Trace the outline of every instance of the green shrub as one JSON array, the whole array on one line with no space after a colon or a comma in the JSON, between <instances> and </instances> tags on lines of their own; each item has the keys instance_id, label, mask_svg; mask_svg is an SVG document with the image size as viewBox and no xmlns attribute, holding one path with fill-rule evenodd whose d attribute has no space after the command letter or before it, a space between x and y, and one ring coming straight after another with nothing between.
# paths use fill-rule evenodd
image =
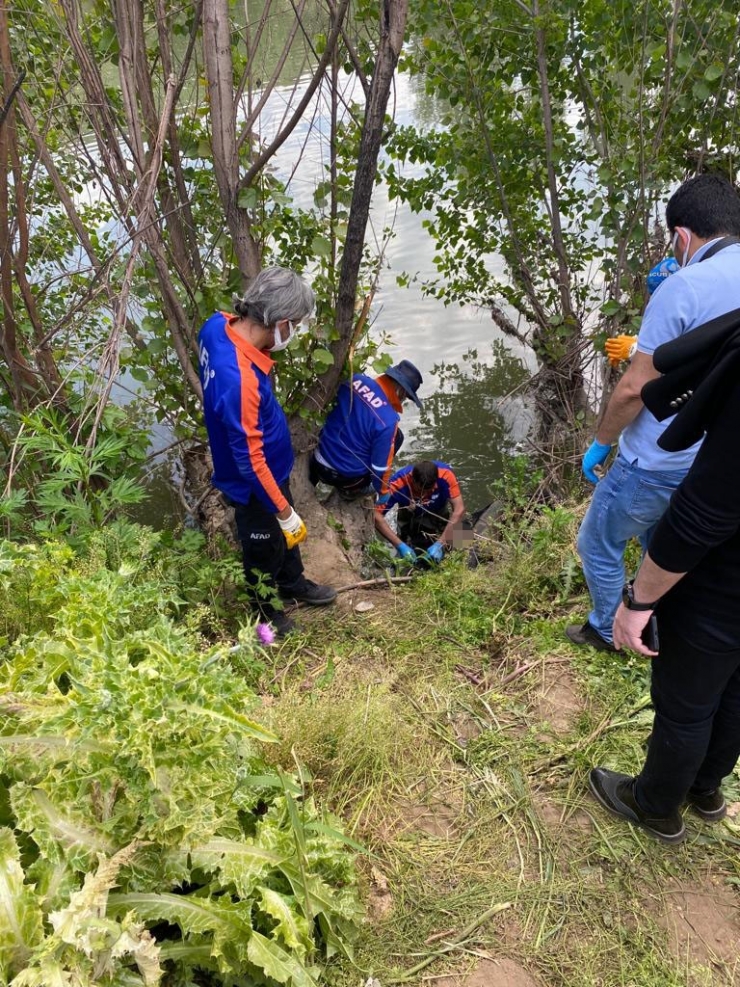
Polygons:
<instances>
[{"instance_id":1,"label":"green shrub","mask_svg":"<svg viewBox=\"0 0 740 987\"><path fill-rule=\"evenodd\" d=\"M5 601L19 588L24 600L7 623L6 661L0 668L0 881L0 982L26 987L68 983L172 985L282 983L297 987L314 984L319 960L346 951L358 913L353 858L334 818L318 810L300 779L268 764L263 747L278 740L254 718L259 701L229 665L229 647L206 649L201 637L174 623L168 612L177 599L176 579L159 581L166 569L155 538L144 529L136 545L121 555L98 542L81 558L54 544L21 547L0 543L0 570ZM257 660L258 644L247 626L237 647Z\"/></svg>"}]
</instances>

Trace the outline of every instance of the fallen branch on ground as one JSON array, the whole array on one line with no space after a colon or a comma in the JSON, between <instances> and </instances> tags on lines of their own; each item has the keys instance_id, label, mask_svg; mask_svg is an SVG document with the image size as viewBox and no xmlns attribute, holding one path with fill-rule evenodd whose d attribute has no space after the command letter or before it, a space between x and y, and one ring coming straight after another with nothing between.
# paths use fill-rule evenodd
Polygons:
<instances>
[{"instance_id":1,"label":"fallen branch on ground","mask_svg":"<svg viewBox=\"0 0 740 987\"><path fill-rule=\"evenodd\" d=\"M397 583L404 583L409 582L415 577L411 576L402 576L398 577L378 578L358 582L337 588L336 593L346 592L355 589L372 587Z\"/></svg>"},{"instance_id":2,"label":"fallen branch on ground","mask_svg":"<svg viewBox=\"0 0 740 987\"><path fill-rule=\"evenodd\" d=\"M387 980L388 985L402 984L412 979L415 975L428 966L436 959L461 947L476 930L497 914L511 907L512 902L503 902L493 906L472 922L464 929L457 939L444 945L408 970L400 977Z\"/></svg>"}]
</instances>

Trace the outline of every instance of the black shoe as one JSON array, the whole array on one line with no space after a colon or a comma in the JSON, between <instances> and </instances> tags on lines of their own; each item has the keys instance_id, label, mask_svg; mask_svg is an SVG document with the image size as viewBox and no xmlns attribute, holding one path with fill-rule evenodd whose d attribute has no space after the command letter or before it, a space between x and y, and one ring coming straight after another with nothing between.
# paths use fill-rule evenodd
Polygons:
<instances>
[{"instance_id":1,"label":"black shoe","mask_svg":"<svg viewBox=\"0 0 740 987\"><path fill-rule=\"evenodd\" d=\"M726 802L720 787L713 791L706 793L694 793L690 791L687 795L686 800L688 804L694 811L698 815L704 820L710 822L718 821L725 817L727 810Z\"/></svg>"},{"instance_id":2,"label":"black shoe","mask_svg":"<svg viewBox=\"0 0 740 987\"><path fill-rule=\"evenodd\" d=\"M274 611L268 618L273 627L278 638L284 638L298 630L295 622L282 611Z\"/></svg>"},{"instance_id":3,"label":"black shoe","mask_svg":"<svg viewBox=\"0 0 740 987\"><path fill-rule=\"evenodd\" d=\"M323 606L334 602L338 594L332 587L321 585L304 578L291 588L280 588L279 594L282 599L291 602L301 602L316 606Z\"/></svg>"},{"instance_id":4,"label":"black shoe","mask_svg":"<svg viewBox=\"0 0 740 987\"><path fill-rule=\"evenodd\" d=\"M569 640L575 644L581 646L587 645L601 651L618 652L613 644L605 640L593 627L587 620L583 625L572 624L565 627L565 633Z\"/></svg>"},{"instance_id":5,"label":"black shoe","mask_svg":"<svg viewBox=\"0 0 740 987\"><path fill-rule=\"evenodd\" d=\"M589 785L592 792L601 805L613 814L626 820L642 828L661 841L673 844L681 842L685 839L686 829L679 810L667 817L652 817L639 806L635 798L633 777L603 768L597 767L590 772Z\"/></svg>"}]
</instances>

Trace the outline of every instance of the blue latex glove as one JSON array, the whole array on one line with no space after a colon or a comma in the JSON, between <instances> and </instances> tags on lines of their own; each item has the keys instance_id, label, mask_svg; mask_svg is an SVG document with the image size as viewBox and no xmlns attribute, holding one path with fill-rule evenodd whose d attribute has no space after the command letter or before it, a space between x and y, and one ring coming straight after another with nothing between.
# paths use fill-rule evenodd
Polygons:
<instances>
[{"instance_id":1,"label":"blue latex glove","mask_svg":"<svg viewBox=\"0 0 740 987\"><path fill-rule=\"evenodd\" d=\"M437 541L427 550L426 554L431 561L439 563L444 559L444 547L441 541Z\"/></svg>"},{"instance_id":2,"label":"blue latex glove","mask_svg":"<svg viewBox=\"0 0 740 987\"><path fill-rule=\"evenodd\" d=\"M594 440L589 448L583 457L582 466L583 472L588 480L595 484L598 482L599 478L594 471L594 467L602 465L607 458L612 448L610 444L602 444Z\"/></svg>"},{"instance_id":3,"label":"blue latex glove","mask_svg":"<svg viewBox=\"0 0 740 987\"><path fill-rule=\"evenodd\" d=\"M401 541L397 547L397 554L403 559L415 563L417 560L417 556L413 548Z\"/></svg>"},{"instance_id":4,"label":"blue latex glove","mask_svg":"<svg viewBox=\"0 0 740 987\"><path fill-rule=\"evenodd\" d=\"M649 271L646 281L648 292L652 295L656 288L672 274L681 269L675 257L667 257Z\"/></svg>"}]
</instances>

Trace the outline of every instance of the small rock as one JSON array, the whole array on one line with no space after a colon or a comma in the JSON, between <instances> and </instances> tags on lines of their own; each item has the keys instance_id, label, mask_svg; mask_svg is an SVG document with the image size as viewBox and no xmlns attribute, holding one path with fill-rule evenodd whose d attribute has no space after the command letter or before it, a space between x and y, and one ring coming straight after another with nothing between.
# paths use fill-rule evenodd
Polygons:
<instances>
[{"instance_id":1,"label":"small rock","mask_svg":"<svg viewBox=\"0 0 740 987\"><path fill-rule=\"evenodd\" d=\"M375 609L375 604L369 601L361 601L355 605L354 610L359 613L363 613L371 611Z\"/></svg>"}]
</instances>

